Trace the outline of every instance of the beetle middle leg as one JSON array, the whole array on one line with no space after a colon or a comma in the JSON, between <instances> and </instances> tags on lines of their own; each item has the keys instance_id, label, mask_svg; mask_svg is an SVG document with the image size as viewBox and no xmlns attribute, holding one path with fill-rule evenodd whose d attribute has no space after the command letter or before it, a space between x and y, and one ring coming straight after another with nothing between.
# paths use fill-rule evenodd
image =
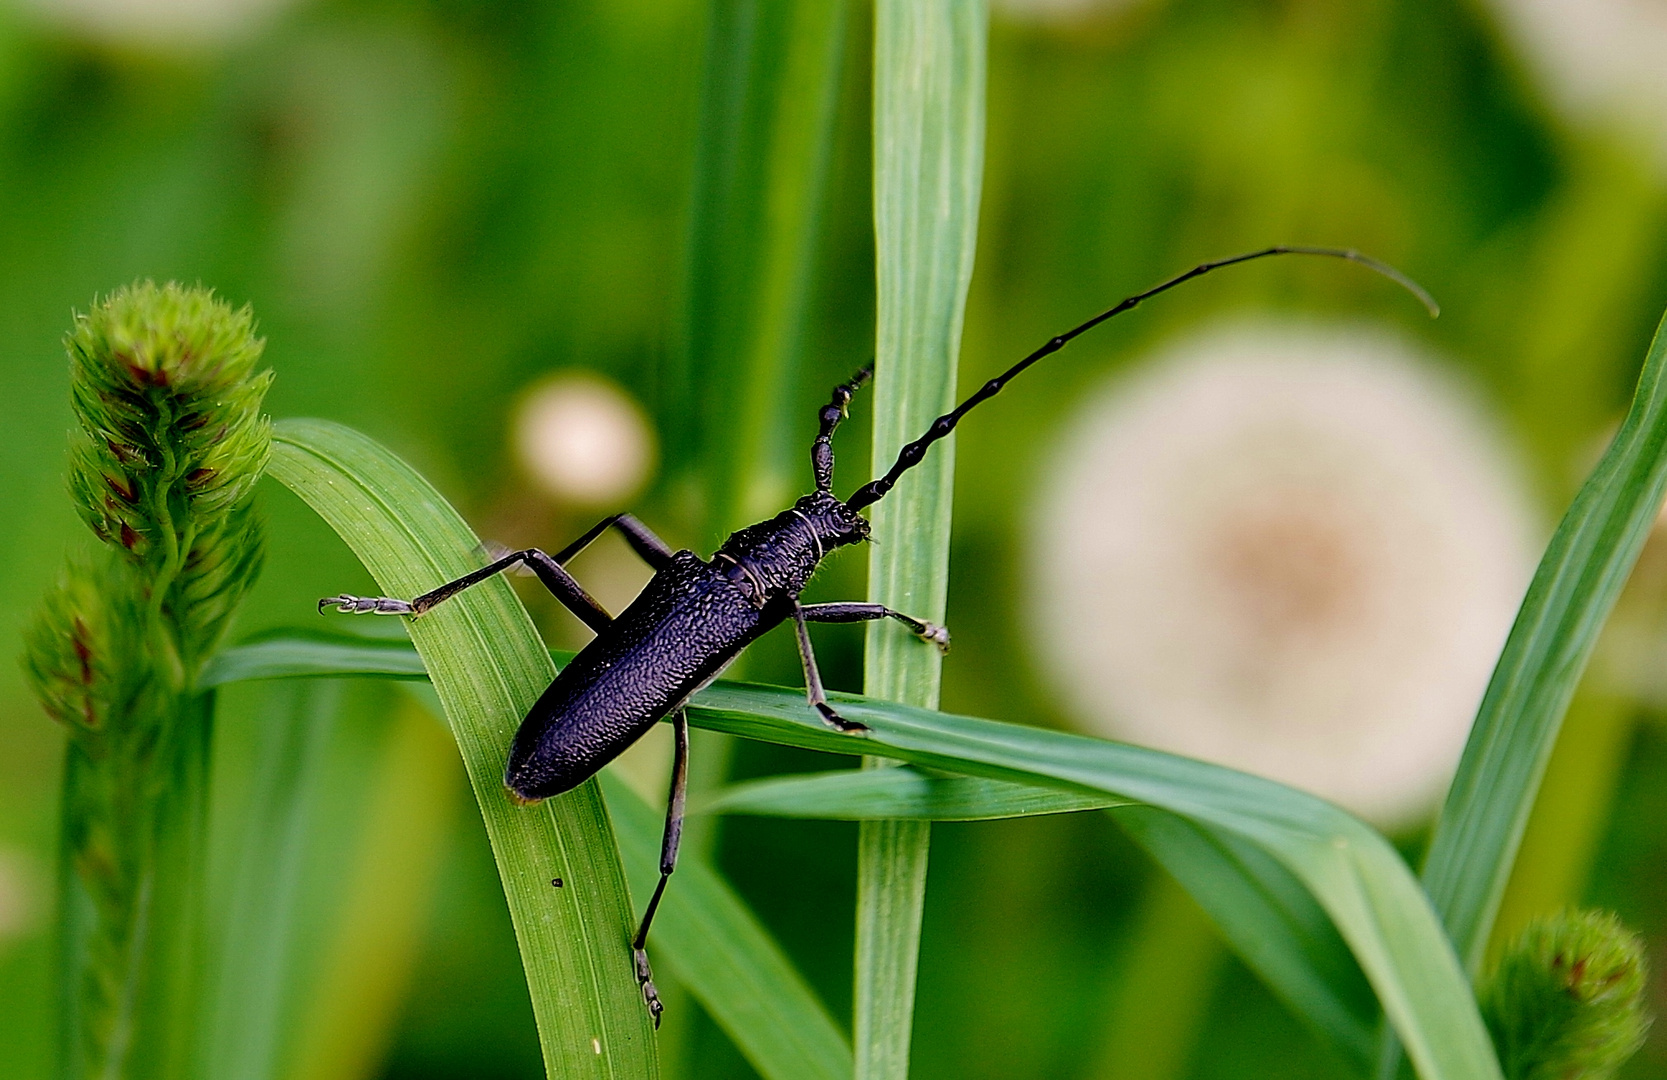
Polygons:
<instances>
[{"instance_id":1,"label":"beetle middle leg","mask_svg":"<svg viewBox=\"0 0 1667 1080\"><path fill-rule=\"evenodd\" d=\"M808 631L807 620L810 609L802 606L794 599L793 616L809 702L827 724L843 732L868 731L867 725L841 717L828 702L819 671Z\"/></svg>"},{"instance_id":2,"label":"beetle middle leg","mask_svg":"<svg viewBox=\"0 0 1667 1080\"><path fill-rule=\"evenodd\" d=\"M319 611L334 605L338 611L357 614L420 615L445 600L515 565L528 565L553 595L594 632L601 633L613 619L555 559L538 549L526 549L508 554L467 575L442 585L407 602L392 598L366 598L344 595L322 599L319 603Z\"/></svg>"},{"instance_id":3,"label":"beetle middle leg","mask_svg":"<svg viewBox=\"0 0 1667 1080\"><path fill-rule=\"evenodd\" d=\"M655 988L645 947L650 927L670 876L675 869L685 814L689 731L685 709L679 708L672 717L675 747L673 765L662 844L659 880L649 902L632 945L635 971L654 1024L658 1028L663 1008Z\"/></svg>"}]
</instances>

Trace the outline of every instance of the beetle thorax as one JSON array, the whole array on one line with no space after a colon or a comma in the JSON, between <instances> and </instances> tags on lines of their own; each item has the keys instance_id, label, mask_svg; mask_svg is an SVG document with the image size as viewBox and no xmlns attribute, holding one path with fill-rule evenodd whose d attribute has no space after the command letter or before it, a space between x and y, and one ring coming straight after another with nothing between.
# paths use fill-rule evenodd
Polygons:
<instances>
[{"instance_id":1,"label":"beetle thorax","mask_svg":"<svg viewBox=\"0 0 1667 1080\"><path fill-rule=\"evenodd\" d=\"M865 541L868 535L868 522L829 494L817 493L800 498L794 506L768 520L734 532L715 553L714 562L761 608L771 599L797 596L825 556L837 548Z\"/></svg>"}]
</instances>

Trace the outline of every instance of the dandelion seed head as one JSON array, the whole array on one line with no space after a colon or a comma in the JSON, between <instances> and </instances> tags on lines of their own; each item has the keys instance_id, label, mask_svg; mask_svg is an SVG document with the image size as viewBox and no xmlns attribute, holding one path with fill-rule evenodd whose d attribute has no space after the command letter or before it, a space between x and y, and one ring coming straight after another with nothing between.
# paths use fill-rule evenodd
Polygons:
<instances>
[{"instance_id":1,"label":"dandelion seed head","mask_svg":"<svg viewBox=\"0 0 1667 1080\"><path fill-rule=\"evenodd\" d=\"M1184 343L1085 403L1050 462L1033 545L1036 639L1073 715L1094 732L1229 765L1313 791L1382 824L1403 824L1428 808L1449 775L1532 568L1536 528L1508 460L1479 409L1401 343L1362 331L1237 326Z\"/></svg>"},{"instance_id":2,"label":"dandelion seed head","mask_svg":"<svg viewBox=\"0 0 1667 1080\"><path fill-rule=\"evenodd\" d=\"M1581 118L1619 121L1651 133L1667 165L1667 63L1667 7L1658 0L1492 0L1505 30L1517 43L1558 104Z\"/></svg>"}]
</instances>

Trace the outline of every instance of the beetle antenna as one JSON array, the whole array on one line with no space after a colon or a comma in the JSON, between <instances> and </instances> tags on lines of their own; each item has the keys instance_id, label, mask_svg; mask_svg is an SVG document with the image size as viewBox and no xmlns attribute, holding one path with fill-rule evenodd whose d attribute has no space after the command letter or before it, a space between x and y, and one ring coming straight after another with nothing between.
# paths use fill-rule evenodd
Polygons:
<instances>
[{"instance_id":1,"label":"beetle antenna","mask_svg":"<svg viewBox=\"0 0 1667 1080\"><path fill-rule=\"evenodd\" d=\"M835 387L829 404L823 407L819 413L820 429L811 449L811 456L817 492L831 492L834 466L834 457L831 441L835 431L847 414L847 406L854 395L872 376L873 368L872 361L857 372L848 382Z\"/></svg>"},{"instance_id":2,"label":"beetle antenna","mask_svg":"<svg viewBox=\"0 0 1667 1080\"><path fill-rule=\"evenodd\" d=\"M903 447L892 467L884 475L859 488L845 503L851 510L859 510L880 500L890 491L902 474L920 463L928 447L949 435L969 411L999 393L1011 380L1038 361L1064 347L1074 339L1115 316L1181 284L1225 267L1277 255L1308 255L1335 258L1355 262L1399 284L1420 301L1434 318L1439 315L1439 307L1427 291L1395 268L1352 250L1302 246L1276 246L1200 264L1181 274L1128 298L1071 330L1054 337L1003 373L994 377L952 411L936 418L924 434ZM823 433L831 434L825 408ZM817 474L819 490L827 490L822 484L820 467ZM831 481L831 450L827 453ZM825 440L819 435L818 448Z\"/></svg>"}]
</instances>

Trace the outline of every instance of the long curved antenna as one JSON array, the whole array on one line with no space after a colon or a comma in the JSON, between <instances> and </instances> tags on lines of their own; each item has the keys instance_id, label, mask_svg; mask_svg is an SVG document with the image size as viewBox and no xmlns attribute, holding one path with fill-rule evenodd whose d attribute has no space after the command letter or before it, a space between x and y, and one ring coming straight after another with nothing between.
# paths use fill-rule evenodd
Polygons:
<instances>
[{"instance_id":1,"label":"long curved antenna","mask_svg":"<svg viewBox=\"0 0 1667 1080\"><path fill-rule=\"evenodd\" d=\"M811 456L817 492L832 492L834 461L832 438L841 421L846 417L847 407L853 396L872 376L872 361L857 372L848 382L835 387L829 404L819 411L819 432L813 443Z\"/></svg>"},{"instance_id":2,"label":"long curved antenna","mask_svg":"<svg viewBox=\"0 0 1667 1080\"><path fill-rule=\"evenodd\" d=\"M1427 291L1395 268L1352 250L1299 246L1275 246L1201 264L1150 289L1127 298L1083 324L1053 338L1000 375L991 379L952 411L937 418L922 436L903 447L889 472L858 489L845 504L855 511L877 502L891 490L902 474L920 463L930 445L948 436L967 413L1002 390L1011 380L1038 361L1059 350L1079 336L1111 318L1181 284L1225 267L1277 255L1309 255L1342 259L1359 264L1402 286L1421 302L1433 318L1439 316L1439 307Z\"/></svg>"}]
</instances>

